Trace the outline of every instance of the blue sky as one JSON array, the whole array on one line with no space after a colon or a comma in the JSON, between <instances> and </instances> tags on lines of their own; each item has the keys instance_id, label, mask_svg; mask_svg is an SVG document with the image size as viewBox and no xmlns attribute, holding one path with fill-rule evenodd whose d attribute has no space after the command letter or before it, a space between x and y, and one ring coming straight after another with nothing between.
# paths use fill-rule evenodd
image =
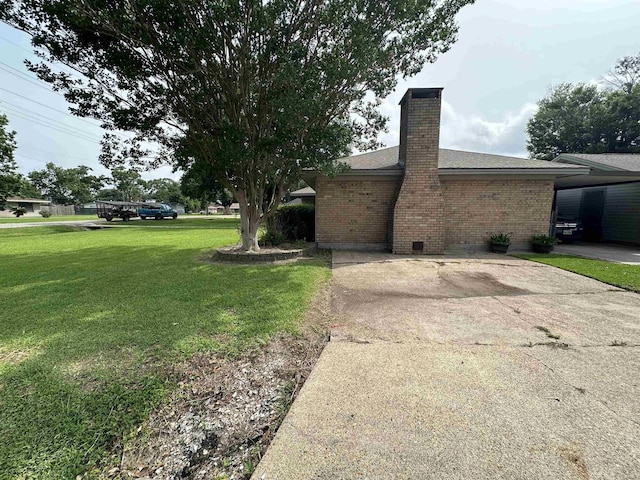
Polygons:
<instances>
[{"instance_id":1,"label":"blue sky","mask_svg":"<svg viewBox=\"0 0 640 480\"><path fill-rule=\"evenodd\" d=\"M390 118L390 131L380 137L388 145L398 144L399 109L398 102L408 87L444 87L441 138L441 147L503 154L525 156L526 135L524 129L527 121L535 111L535 102L546 94L550 86L563 82L598 81L619 57L640 53L640 1L634 0L478 0L476 4L465 8L459 16L460 30L458 42L434 64L426 66L419 75L399 82L395 92L383 101L382 109ZM36 80L28 80L25 76L34 77L23 65L24 58L34 59L27 36L0 23L0 108L9 118L11 128L17 131L18 148L16 158L22 172L41 169L48 160L67 168L84 163L103 175L107 173L98 163L100 129L94 121L76 118L68 114L65 99ZM177 177L168 166L145 174L144 178Z\"/></svg>"}]
</instances>

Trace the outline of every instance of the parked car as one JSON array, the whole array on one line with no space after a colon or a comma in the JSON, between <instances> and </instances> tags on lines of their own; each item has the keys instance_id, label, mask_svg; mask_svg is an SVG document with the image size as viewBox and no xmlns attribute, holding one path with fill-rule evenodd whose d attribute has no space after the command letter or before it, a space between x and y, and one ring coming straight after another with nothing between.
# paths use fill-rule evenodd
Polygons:
<instances>
[{"instance_id":1,"label":"parked car","mask_svg":"<svg viewBox=\"0 0 640 480\"><path fill-rule=\"evenodd\" d=\"M157 220L161 220L164 218L171 218L176 219L178 215L177 211L173 209L168 205L164 204L143 204L138 210L138 214L143 221L148 217L151 218L151 217Z\"/></svg>"},{"instance_id":2,"label":"parked car","mask_svg":"<svg viewBox=\"0 0 640 480\"><path fill-rule=\"evenodd\" d=\"M581 239L583 232L583 228L581 223L579 220L567 218L558 218L556 221L555 230L557 239L565 243L570 243Z\"/></svg>"}]
</instances>

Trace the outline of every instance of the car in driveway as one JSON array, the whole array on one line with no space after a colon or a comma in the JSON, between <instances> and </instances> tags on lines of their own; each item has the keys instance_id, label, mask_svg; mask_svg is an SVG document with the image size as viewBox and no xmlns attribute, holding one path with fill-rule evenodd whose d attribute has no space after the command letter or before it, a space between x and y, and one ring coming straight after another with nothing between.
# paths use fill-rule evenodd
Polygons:
<instances>
[{"instance_id":1,"label":"car in driveway","mask_svg":"<svg viewBox=\"0 0 640 480\"><path fill-rule=\"evenodd\" d=\"M582 237L583 231L583 227L580 221L576 219L566 218L559 218L556 220L555 229L556 238L564 243L569 243L579 241Z\"/></svg>"},{"instance_id":2,"label":"car in driveway","mask_svg":"<svg viewBox=\"0 0 640 480\"><path fill-rule=\"evenodd\" d=\"M164 204L143 204L138 210L138 214L143 221L147 218L154 218L157 220L161 220L164 218L169 218L176 219L178 215L177 211L173 209L168 205Z\"/></svg>"}]
</instances>

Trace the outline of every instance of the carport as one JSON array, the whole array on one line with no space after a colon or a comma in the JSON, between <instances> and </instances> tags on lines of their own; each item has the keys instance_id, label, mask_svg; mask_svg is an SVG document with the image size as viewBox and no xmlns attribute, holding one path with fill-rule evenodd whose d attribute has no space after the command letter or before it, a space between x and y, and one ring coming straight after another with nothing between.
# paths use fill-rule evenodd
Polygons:
<instances>
[{"instance_id":1,"label":"carport","mask_svg":"<svg viewBox=\"0 0 640 480\"><path fill-rule=\"evenodd\" d=\"M553 162L586 166L590 168L590 174L584 175L558 177L555 182L553 226L556 219L579 221L584 229L583 239L592 242L607 242L640 245L640 154L560 154Z\"/></svg>"}]
</instances>

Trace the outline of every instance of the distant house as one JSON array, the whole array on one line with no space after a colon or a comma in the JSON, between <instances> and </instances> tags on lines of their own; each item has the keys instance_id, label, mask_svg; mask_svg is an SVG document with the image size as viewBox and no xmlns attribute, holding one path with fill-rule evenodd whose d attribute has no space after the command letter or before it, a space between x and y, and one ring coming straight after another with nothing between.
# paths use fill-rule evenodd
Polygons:
<instances>
[{"instance_id":1,"label":"distant house","mask_svg":"<svg viewBox=\"0 0 640 480\"><path fill-rule=\"evenodd\" d=\"M27 213L23 216L30 216L32 217L39 216L40 212L42 206L46 206L52 203L48 200L27 198L9 197L7 200L7 209L3 210L0 210L0 217L12 217L12 209L21 207L25 209Z\"/></svg>"},{"instance_id":2,"label":"distant house","mask_svg":"<svg viewBox=\"0 0 640 480\"><path fill-rule=\"evenodd\" d=\"M310 187L306 187L292 192L289 195L291 199L287 204L311 204L315 205L315 197L316 193L314 189Z\"/></svg>"},{"instance_id":3,"label":"distant house","mask_svg":"<svg viewBox=\"0 0 640 480\"><path fill-rule=\"evenodd\" d=\"M556 163L579 165L591 168L589 175L557 182L556 207L558 220L579 220L584 230L583 240L640 244L640 154L560 154L552 161Z\"/></svg>"}]
</instances>

